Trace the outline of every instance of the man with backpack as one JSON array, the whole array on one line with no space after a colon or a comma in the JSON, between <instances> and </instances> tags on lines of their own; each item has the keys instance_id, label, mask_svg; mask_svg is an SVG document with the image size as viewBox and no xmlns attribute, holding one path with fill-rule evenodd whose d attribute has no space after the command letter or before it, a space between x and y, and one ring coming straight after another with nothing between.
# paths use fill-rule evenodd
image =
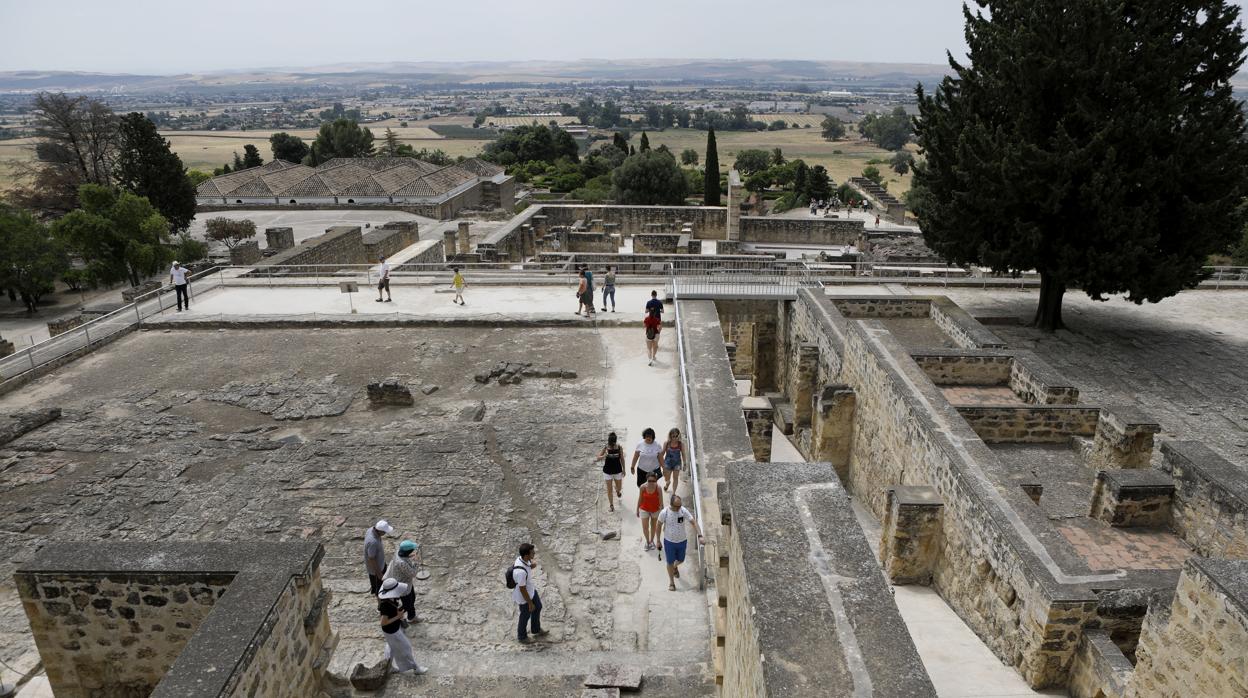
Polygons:
<instances>
[{"instance_id":1,"label":"man with backpack","mask_svg":"<svg viewBox=\"0 0 1248 698\"><path fill-rule=\"evenodd\" d=\"M541 628L540 617L542 606L537 587L532 572L539 565L534 559L535 548L530 542L519 545L518 557L505 575L507 587L512 590L512 600L519 606L519 619L517 637L519 643L526 644L530 642L527 631L531 617L531 634L538 637L546 636L549 632Z\"/></svg>"}]
</instances>

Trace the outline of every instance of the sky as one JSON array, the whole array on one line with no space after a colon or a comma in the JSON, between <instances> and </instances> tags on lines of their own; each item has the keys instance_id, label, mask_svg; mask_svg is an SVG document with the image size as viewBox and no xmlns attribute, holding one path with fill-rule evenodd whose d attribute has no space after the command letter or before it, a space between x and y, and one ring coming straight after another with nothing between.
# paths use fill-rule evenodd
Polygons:
<instances>
[{"instance_id":1,"label":"sky","mask_svg":"<svg viewBox=\"0 0 1248 698\"><path fill-rule=\"evenodd\" d=\"M485 61L671 58L847 60L869 62L944 63L946 48L963 55L961 0L788 0L776 3L753 0L632 0L626 3L597 0L376 0L359 4L325 0L212 0L205 2L158 0L0 0L0 25L6 28L0 47L0 70L64 70L160 74L392 61Z\"/></svg>"}]
</instances>

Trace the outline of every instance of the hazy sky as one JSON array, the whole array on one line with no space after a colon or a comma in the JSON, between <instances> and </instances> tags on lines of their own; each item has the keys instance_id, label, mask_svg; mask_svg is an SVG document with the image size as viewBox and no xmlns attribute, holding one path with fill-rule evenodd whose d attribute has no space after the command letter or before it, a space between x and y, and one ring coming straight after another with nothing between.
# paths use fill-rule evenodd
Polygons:
<instances>
[{"instance_id":1,"label":"hazy sky","mask_svg":"<svg viewBox=\"0 0 1248 698\"><path fill-rule=\"evenodd\" d=\"M204 2L157 0L0 0L0 22L6 38L0 44L0 70L70 70L167 74L241 68L307 66L363 61L572 60L583 58L762 58L943 63L946 48L963 53L961 0L785 0L777 3L752 0L634 0L625 3L596 0L427 0L352 2L320 0L211 0Z\"/></svg>"}]
</instances>

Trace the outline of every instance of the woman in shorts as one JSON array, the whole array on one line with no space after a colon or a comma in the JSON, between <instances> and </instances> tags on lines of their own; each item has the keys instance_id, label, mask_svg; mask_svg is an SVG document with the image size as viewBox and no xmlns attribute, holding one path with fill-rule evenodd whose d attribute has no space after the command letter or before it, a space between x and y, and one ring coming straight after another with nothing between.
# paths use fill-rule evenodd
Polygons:
<instances>
[{"instance_id":1,"label":"woman in shorts","mask_svg":"<svg viewBox=\"0 0 1248 698\"><path fill-rule=\"evenodd\" d=\"M636 509L636 514L641 520L645 543L644 550L648 551L656 549L656 539L659 534L658 517L662 508L662 492L657 483L658 475L654 472L649 472L645 483L639 490L638 503Z\"/></svg>"},{"instance_id":2,"label":"woman in shorts","mask_svg":"<svg viewBox=\"0 0 1248 698\"><path fill-rule=\"evenodd\" d=\"M617 435L613 432L608 434L607 443L595 460L603 462L602 472L604 477L610 510L614 511L614 498L622 498L622 482L624 475L622 449L617 442Z\"/></svg>"},{"instance_id":3,"label":"woman in shorts","mask_svg":"<svg viewBox=\"0 0 1248 698\"><path fill-rule=\"evenodd\" d=\"M685 463L685 454L679 429L671 428L668 439L663 446L663 474L665 482L663 488L666 492L670 488L671 493L676 493L679 484L680 473Z\"/></svg>"},{"instance_id":4,"label":"woman in shorts","mask_svg":"<svg viewBox=\"0 0 1248 698\"><path fill-rule=\"evenodd\" d=\"M648 365L652 366L657 357L659 333L660 335L662 325L661 316L658 312L650 311L643 322L645 330L647 352L649 361Z\"/></svg>"}]
</instances>

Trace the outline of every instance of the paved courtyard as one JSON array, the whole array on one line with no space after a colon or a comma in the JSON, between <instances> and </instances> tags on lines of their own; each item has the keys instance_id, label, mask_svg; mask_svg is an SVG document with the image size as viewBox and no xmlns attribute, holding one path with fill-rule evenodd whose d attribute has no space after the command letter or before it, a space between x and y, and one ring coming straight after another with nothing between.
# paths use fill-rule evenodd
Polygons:
<instances>
[{"instance_id":1,"label":"paved courtyard","mask_svg":"<svg viewBox=\"0 0 1248 698\"><path fill-rule=\"evenodd\" d=\"M707 605L692 579L671 595L657 560L641 554L630 506L607 513L599 467L591 462L612 427L630 447L643 424L663 428L679 414L671 347L653 370L643 364L640 342L627 328L460 328L320 329L137 332L0 400L0 412L60 406L62 418L0 449L0 658L11 664L29 660L33 647L12 583L12 572L38 546L64 540L317 540L327 547L321 574L334 595L329 617L341 639L332 670L344 674L355 661L375 661L383 650L362 566L362 532L384 516L397 526L389 551L404 537L420 542L429 577L417 585L420 622L410 630L418 658L432 668L428 678L397 677L383 695L575 695L580 679L601 661L642 666L651 695L707 695L712 693ZM519 543L530 539L537 545L549 641L522 648L514 640L515 612L500 579ZM371 409L363 393L367 382L394 375L411 384L416 406ZM577 377L525 378L517 385L473 380L502 362L524 362Z\"/></svg>"}]
</instances>

